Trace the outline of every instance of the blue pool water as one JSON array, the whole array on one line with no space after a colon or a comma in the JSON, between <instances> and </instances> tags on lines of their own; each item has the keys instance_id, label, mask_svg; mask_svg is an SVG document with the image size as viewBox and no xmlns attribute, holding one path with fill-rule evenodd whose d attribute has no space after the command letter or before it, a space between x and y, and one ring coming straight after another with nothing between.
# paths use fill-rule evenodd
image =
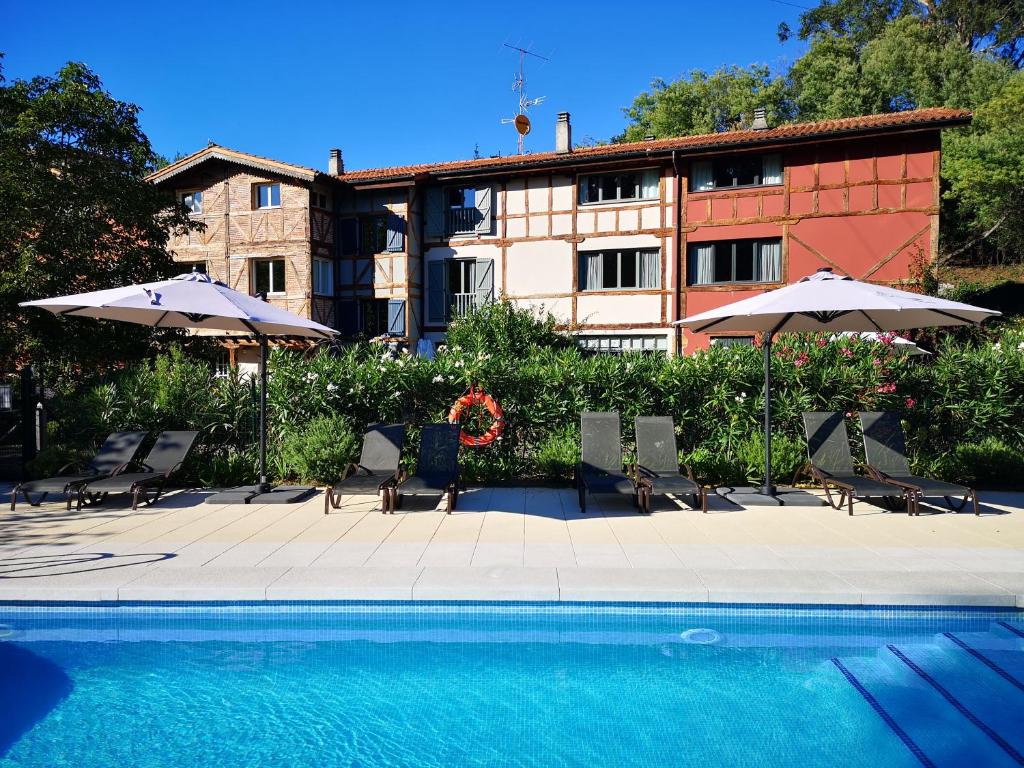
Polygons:
<instances>
[{"instance_id":1,"label":"blue pool water","mask_svg":"<svg viewBox=\"0 0 1024 768\"><path fill-rule=\"evenodd\" d=\"M363 604L187 607L48 608L0 606L0 767L19 766L458 766L996 766L1024 764L1024 614L1017 612L734 608Z\"/></svg>"}]
</instances>

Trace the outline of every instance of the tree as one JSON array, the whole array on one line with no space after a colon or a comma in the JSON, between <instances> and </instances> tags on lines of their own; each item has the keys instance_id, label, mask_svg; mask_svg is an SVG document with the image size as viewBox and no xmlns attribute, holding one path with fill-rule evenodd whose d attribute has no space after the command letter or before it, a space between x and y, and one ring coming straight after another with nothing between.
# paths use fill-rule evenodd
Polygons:
<instances>
[{"instance_id":1,"label":"tree","mask_svg":"<svg viewBox=\"0 0 1024 768\"><path fill-rule=\"evenodd\" d=\"M664 137L715 132L743 127L752 121L754 108L765 107L770 121L783 122L793 118L793 110L785 78L773 75L767 66L754 65L746 68L735 66L721 68L710 74L701 70L694 70L687 76L671 82L658 79L653 82L650 90L636 97L632 105L624 110L630 124L615 141L636 141L649 136Z\"/></svg>"},{"instance_id":2,"label":"tree","mask_svg":"<svg viewBox=\"0 0 1024 768\"><path fill-rule=\"evenodd\" d=\"M172 260L166 248L171 233L195 228L182 205L143 179L154 169L157 158L138 123L138 107L117 100L104 90L100 79L83 64L68 63L53 77L42 76L7 83L0 72L0 245L0 364L19 365L34 357L67 358L82 363L130 358L142 352L151 336L149 330L135 325L56 318L48 313L18 308L17 303L34 298L94 290L173 275Z\"/></svg>"}]
</instances>

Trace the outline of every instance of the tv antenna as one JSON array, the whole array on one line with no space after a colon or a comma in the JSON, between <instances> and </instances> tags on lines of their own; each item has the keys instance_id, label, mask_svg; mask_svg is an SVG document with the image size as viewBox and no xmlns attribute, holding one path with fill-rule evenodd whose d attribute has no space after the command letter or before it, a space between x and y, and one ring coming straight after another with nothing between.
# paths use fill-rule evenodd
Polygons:
<instances>
[{"instance_id":1,"label":"tv antenna","mask_svg":"<svg viewBox=\"0 0 1024 768\"><path fill-rule=\"evenodd\" d=\"M504 43L503 46L519 52L519 71L514 77L512 91L518 95L518 110L515 117L502 119L501 124L514 124L518 134L518 154L524 154L524 139L531 129L531 122L526 113L528 109L544 102L545 96L529 99L526 92L525 59L528 55L546 61L550 60L525 48Z\"/></svg>"}]
</instances>

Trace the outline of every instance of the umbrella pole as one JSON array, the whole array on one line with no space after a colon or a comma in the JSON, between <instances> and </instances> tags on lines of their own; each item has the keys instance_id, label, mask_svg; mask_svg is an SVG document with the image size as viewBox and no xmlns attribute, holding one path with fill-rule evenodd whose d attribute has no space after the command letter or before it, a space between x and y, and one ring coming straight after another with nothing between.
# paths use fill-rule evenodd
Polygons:
<instances>
[{"instance_id":1,"label":"umbrella pole","mask_svg":"<svg viewBox=\"0 0 1024 768\"><path fill-rule=\"evenodd\" d=\"M259 407L259 483L262 490L266 491L269 485L266 470L266 448L267 444L266 425L267 399L267 369L268 347L266 334L258 334L260 350L260 384Z\"/></svg>"},{"instance_id":2,"label":"umbrella pole","mask_svg":"<svg viewBox=\"0 0 1024 768\"><path fill-rule=\"evenodd\" d=\"M771 354L773 331L767 331L764 337L762 345L764 357L764 421L765 443L765 471L764 482L761 492L768 496L776 496L776 490L772 482L771 461Z\"/></svg>"}]
</instances>

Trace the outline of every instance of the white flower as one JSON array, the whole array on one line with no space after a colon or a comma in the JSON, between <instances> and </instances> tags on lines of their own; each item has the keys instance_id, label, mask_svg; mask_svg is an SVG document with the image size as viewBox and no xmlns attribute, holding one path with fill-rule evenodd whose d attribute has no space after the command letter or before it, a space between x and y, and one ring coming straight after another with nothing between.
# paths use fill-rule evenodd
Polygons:
<instances>
[{"instance_id":1,"label":"white flower","mask_svg":"<svg viewBox=\"0 0 1024 768\"><path fill-rule=\"evenodd\" d=\"M1019 343L1017 348L1019 352L1020 351L1024 351L1024 341L1023 341Z\"/></svg>"},{"instance_id":2,"label":"white flower","mask_svg":"<svg viewBox=\"0 0 1024 768\"><path fill-rule=\"evenodd\" d=\"M328 392L335 392L338 388L336 384L332 383L328 383L326 388Z\"/></svg>"},{"instance_id":3,"label":"white flower","mask_svg":"<svg viewBox=\"0 0 1024 768\"><path fill-rule=\"evenodd\" d=\"M435 376L434 376L432 380L433 383L443 383L445 379L443 375L439 374Z\"/></svg>"},{"instance_id":4,"label":"white flower","mask_svg":"<svg viewBox=\"0 0 1024 768\"><path fill-rule=\"evenodd\" d=\"M993 345L993 349L997 351L1001 351L1001 342L997 342Z\"/></svg>"},{"instance_id":5,"label":"white flower","mask_svg":"<svg viewBox=\"0 0 1024 768\"><path fill-rule=\"evenodd\" d=\"M464 364L462 360L458 360L454 363L454 367L461 368Z\"/></svg>"}]
</instances>

